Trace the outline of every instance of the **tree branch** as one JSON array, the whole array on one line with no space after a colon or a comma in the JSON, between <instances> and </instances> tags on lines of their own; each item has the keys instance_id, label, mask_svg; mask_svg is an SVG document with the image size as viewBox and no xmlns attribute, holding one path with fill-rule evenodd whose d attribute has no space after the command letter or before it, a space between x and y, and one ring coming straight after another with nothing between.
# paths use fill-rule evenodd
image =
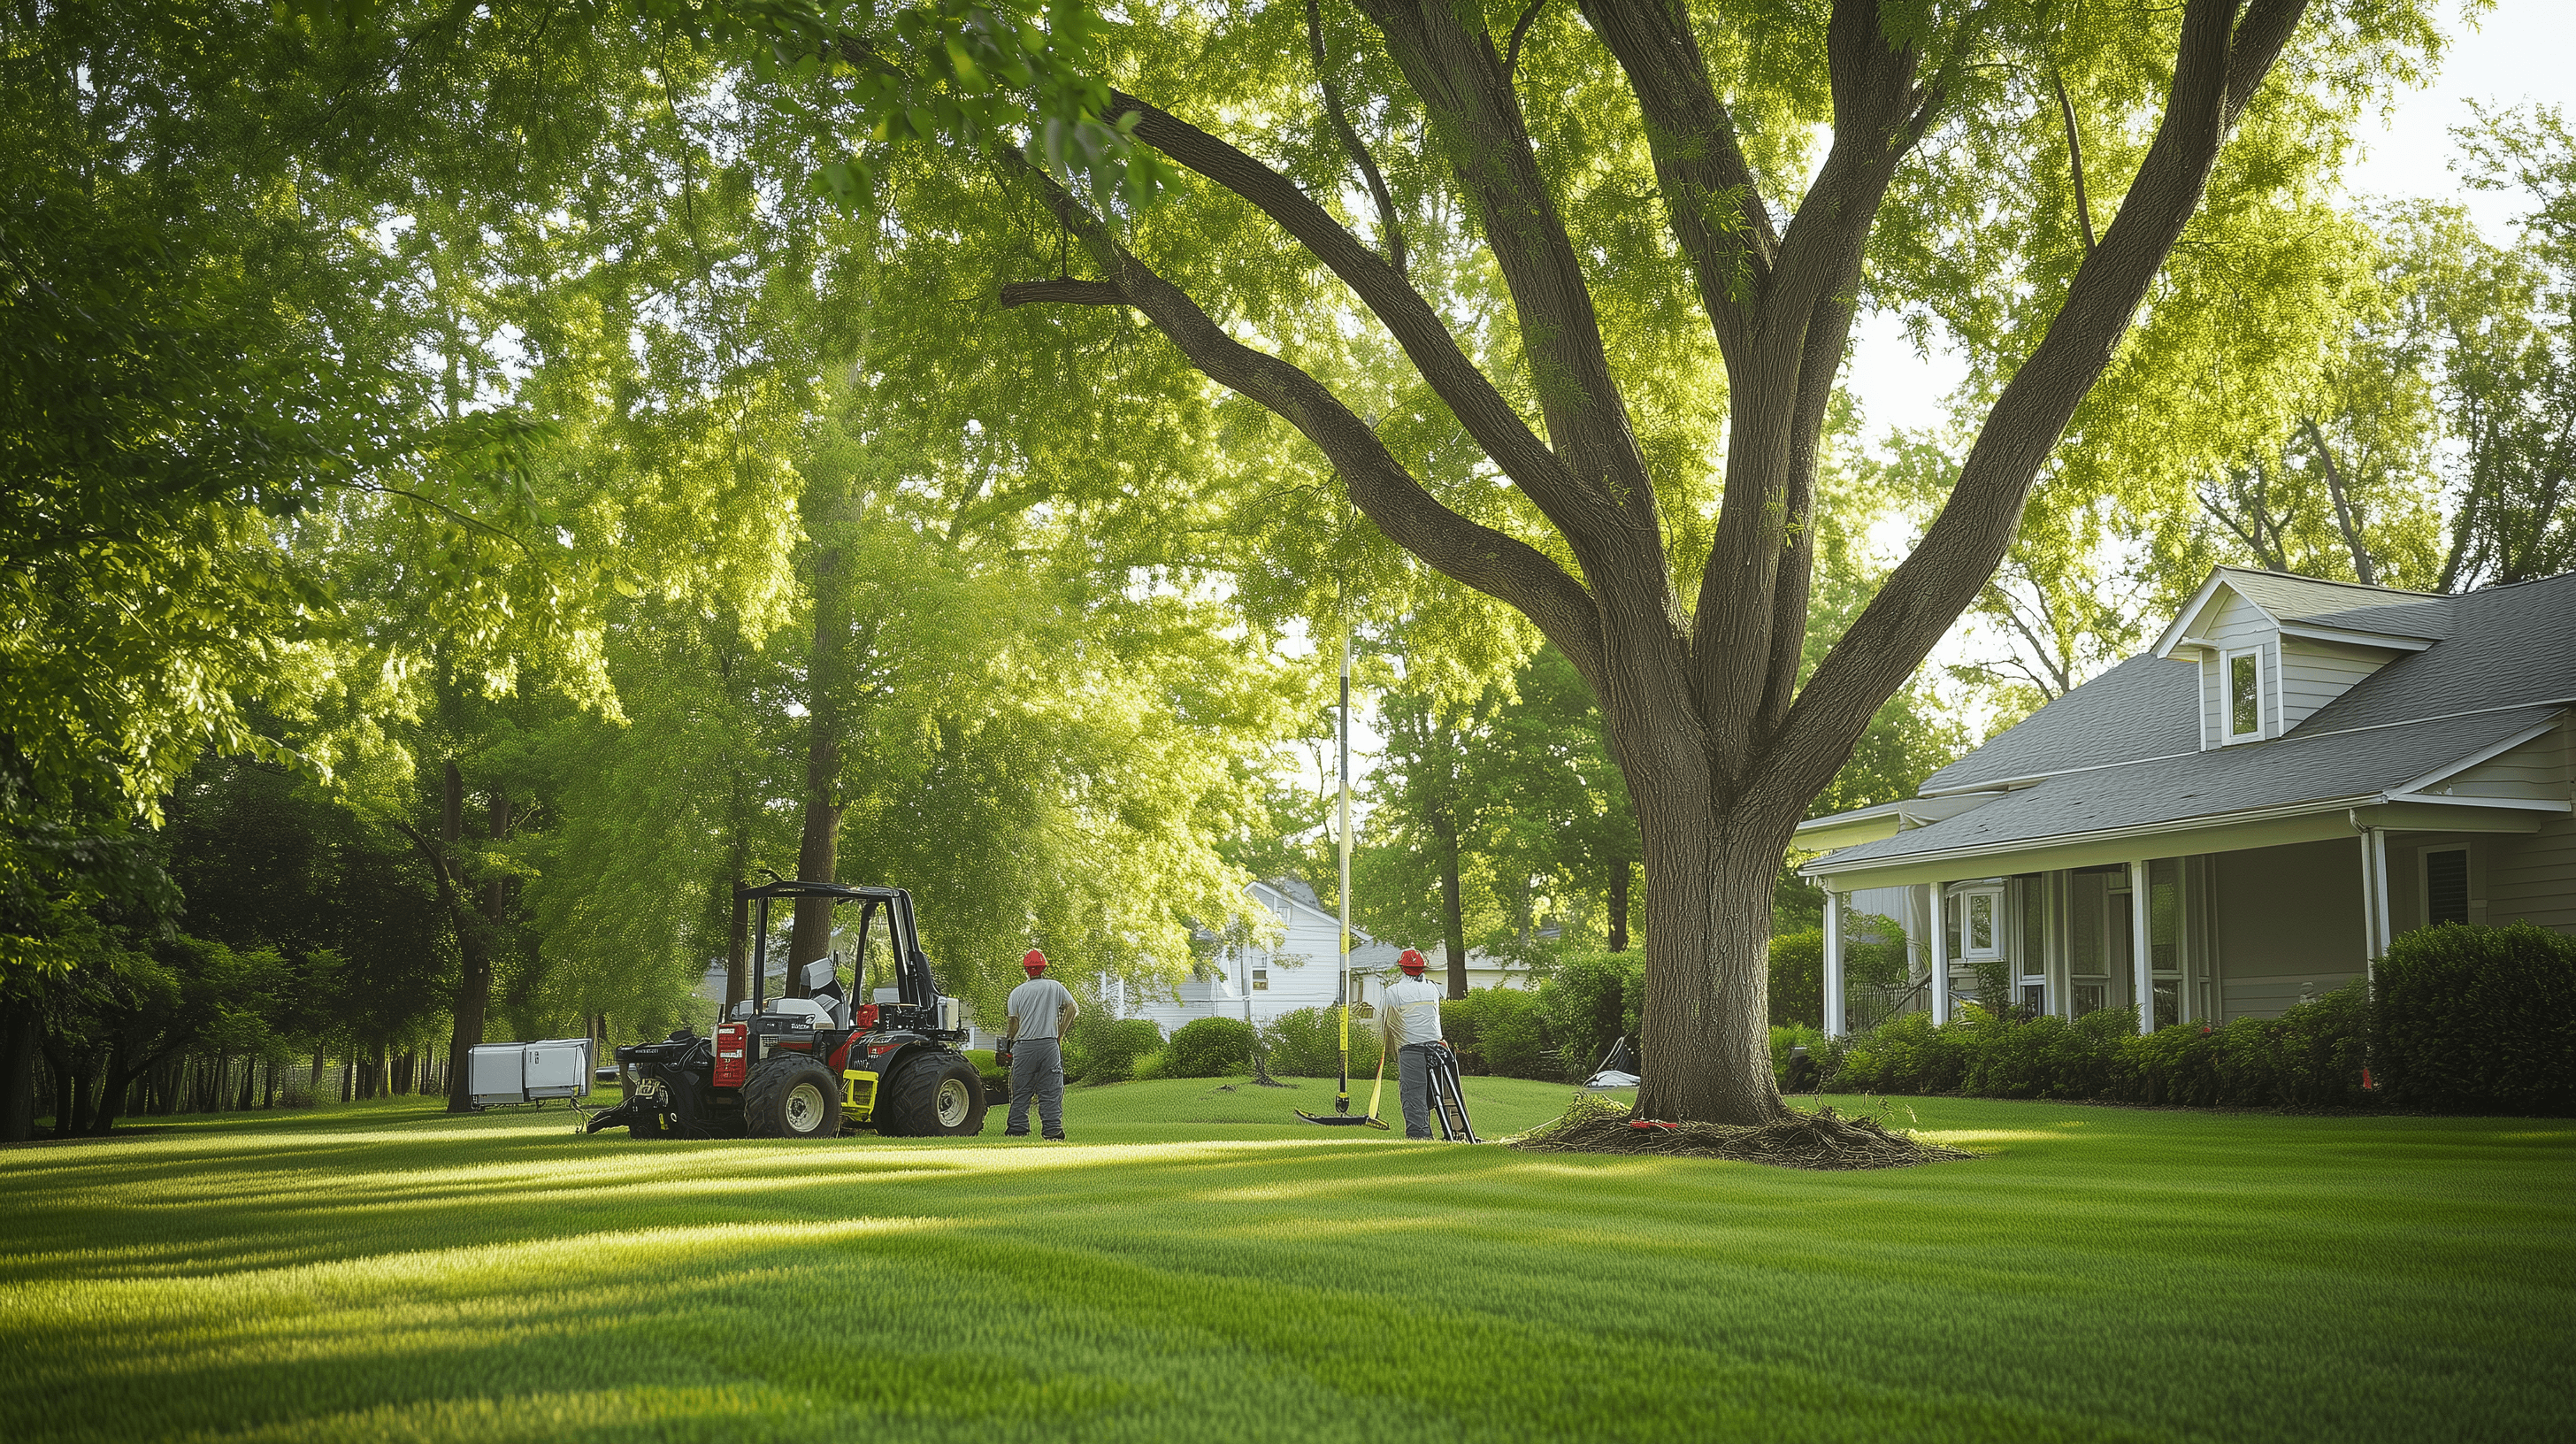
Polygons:
<instances>
[{"instance_id":1,"label":"tree branch","mask_svg":"<svg viewBox=\"0 0 2576 1444\"><path fill-rule=\"evenodd\" d=\"M1598 521L1586 513L1589 500L1562 462L1460 348L1446 326L1419 293L1389 263L1361 243L1285 176L1214 136L1136 97L1114 92L1109 119L1136 114L1135 135L1170 158L1257 207L1319 259L1379 318L1422 376L1490 458L1510 476L1552 522L1577 542L1598 530Z\"/></svg>"},{"instance_id":2,"label":"tree branch","mask_svg":"<svg viewBox=\"0 0 2576 1444\"><path fill-rule=\"evenodd\" d=\"M1517 61L1525 39L1534 23L1550 0L1531 0L1518 19L1510 36L1504 64L1505 77L1509 79L1516 74Z\"/></svg>"},{"instance_id":3,"label":"tree branch","mask_svg":"<svg viewBox=\"0 0 2576 1444\"><path fill-rule=\"evenodd\" d=\"M1513 302L1547 436L1581 497L1564 518L1551 513L1605 604L1625 615L1649 592L1656 617L1666 611L1669 576L1652 482L1608 359L1600 322L1576 249L1537 160L1525 119L1489 35L1471 11L1437 0L1358 0L1385 37L1390 53L1429 112L1462 193L1473 207Z\"/></svg>"},{"instance_id":4,"label":"tree branch","mask_svg":"<svg viewBox=\"0 0 2576 1444\"><path fill-rule=\"evenodd\" d=\"M1524 612L1596 688L1605 679L1601 619L1588 591L1545 554L1509 535L1469 520L1446 507L1397 461L1367 424L1306 371L1230 337L1195 301L1117 243L1100 220L1047 176L1014 158L1012 162L1036 180L1052 210L1114 280L1107 284L1155 325L1201 372L1280 415L1316 445L1343 479L1354 504L1392 540L1452 578Z\"/></svg>"},{"instance_id":5,"label":"tree branch","mask_svg":"<svg viewBox=\"0 0 2576 1444\"><path fill-rule=\"evenodd\" d=\"M2083 159L2077 123L2068 94L2058 73L2052 68L2051 81L2060 111L2069 150L2073 190L2082 239L2088 256L2097 248L2096 235L2089 208Z\"/></svg>"},{"instance_id":6,"label":"tree branch","mask_svg":"<svg viewBox=\"0 0 2576 1444\"><path fill-rule=\"evenodd\" d=\"M2372 560L2360 534L2339 466L2317 422L2311 417L2302 416L2301 423L2304 433L2318 456L2325 475L2339 528L2355 566L2357 579L2364 585L2377 585Z\"/></svg>"},{"instance_id":7,"label":"tree branch","mask_svg":"<svg viewBox=\"0 0 2576 1444\"><path fill-rule=\"evenodd\" d=\"M1034 304L1069 304L1091 306L1124 306L1129 303L1116 286L1107 282L1063 278L1026 282L1005 283L1000 289L1000 305L1005 308Z\"/></svg>"},{"instance_id":8,"label":"tree branch","mask_svg":"<svg viewBox=\"0 0 2576 1444\"><path fill-rule=\"evenodd\" d=\"M1329 70L1321 25L1319 0L1306 0L1305 13L1311 56L1331 128L1362 173L1377 207L1388 260L1399 277L1405 276L1407 268L1405 240L1389 188L1358 133L1349 120L1339 92Z\"/></svg>"},{"instance_id":9,"label":"tree branch","mask_svg":"<svg viewBox=\"0 0 2576 1444\"><path fill-rule=\"evenodd\" d=\"M2048 332L2001 392L1940 516L1823 663L1791 711L1779 748L1765 760L1763 784L1807 796L1832 778L1882 699L1900 687L1990 577L2012 540L2031 484L2085 395L2106 370L2141 301L2196 209L2231 126L2296 29L2308 0L2253 0L2239 24L2237 0L2187 0L2166 110L2137 178L2096 250L2084 259Z\"/></svg>"}]
</instances>

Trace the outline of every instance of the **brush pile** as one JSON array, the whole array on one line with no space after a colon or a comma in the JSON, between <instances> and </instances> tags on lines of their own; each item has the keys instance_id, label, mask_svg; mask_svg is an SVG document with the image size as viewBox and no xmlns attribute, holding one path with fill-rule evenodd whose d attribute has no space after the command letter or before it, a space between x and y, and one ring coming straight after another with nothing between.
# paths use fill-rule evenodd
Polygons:
<instances>
[{"instance_id":1,"label":"brush pile","mask_svg":"<svg viewBox=\"0 0 2576 1444\"><path fill-rule=\"evenodd\" d=\"M1628 1108L1598 1096L1579 1096L1563 1116L1509 1143L1525 1151L1634 1154L1721 1159L1818 1170L1879 1169L1972 1158L1974 1154L1917 1139L1886 1127L1877 1117L1849 1117L1828 1106L1813 1114L1798 1112L1771 1125L1749 1126L1658 1122L1636 1118Z\"/></svg>"}]
</instances>

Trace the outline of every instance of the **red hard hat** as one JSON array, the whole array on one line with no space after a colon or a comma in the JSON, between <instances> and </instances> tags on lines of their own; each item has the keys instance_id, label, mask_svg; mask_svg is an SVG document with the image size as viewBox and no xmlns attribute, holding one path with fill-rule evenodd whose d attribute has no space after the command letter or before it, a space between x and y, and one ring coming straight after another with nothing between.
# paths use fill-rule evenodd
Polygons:
<instances>
[{"instance_id":1,"label":"red hard hat","mask_svg":"<svg viewBox=\"0 0 2576 1444\"><path fill-rule=\"evenodd\" d=\"M1407 948L1400 956L1399 965L1405 972L1419 974L1427 967L1427 962L1423 954L1417 949Z\"/></svg>"},{"instance_id":2,"label":"red hard hat","mask_svg":"<svg viewBox=\"0 0 2576 1444\"><path fill-rule=\"evenodd\" d=\"M1024 969L1033 974L1042 970L1048 966L1048 961L1042 951L1033 948L1024 955L1022 962Z\"/></svg>"}]
</instances>

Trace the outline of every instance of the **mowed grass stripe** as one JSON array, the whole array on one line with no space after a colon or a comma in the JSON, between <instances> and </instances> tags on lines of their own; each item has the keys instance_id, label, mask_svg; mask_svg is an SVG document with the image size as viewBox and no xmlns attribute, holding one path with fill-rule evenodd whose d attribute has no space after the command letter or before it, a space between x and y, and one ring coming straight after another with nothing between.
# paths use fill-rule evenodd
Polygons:
<instances>
[{"instance_id":1,"label":"mowed grass stripe","mask_svg":"<svg viewBox=\"0 0 2576 1444\"><path fill-rule=\"evenodd\" d=\"M1922 1125L1989 1156L1938 1168L1834 1176L1657 1158L1575 1158L1439 1146L1295 1124L1287 1107L1330 1105L1330 1081L1292 1093L1175 1082L1076 1092L1073 1145L854 1140L835 1145L661 1144L569 1136L565 1114L443 1119L413 1105L363 1106L259 1126L236 1115L137 1138L0 1154L16 1243L0 1281L0 1433L12 1438L818 1438L897 1428L902 1438L1263 1439L2421 1439L2537 1437L2576 1415L2570 1383L2574 1127L2521 1120L2302 1119L1915 1099ZM1480 1126L1527 1127L1562 1107L1565 1089L1475 1079Z\"/></svg>"}]
</instances>

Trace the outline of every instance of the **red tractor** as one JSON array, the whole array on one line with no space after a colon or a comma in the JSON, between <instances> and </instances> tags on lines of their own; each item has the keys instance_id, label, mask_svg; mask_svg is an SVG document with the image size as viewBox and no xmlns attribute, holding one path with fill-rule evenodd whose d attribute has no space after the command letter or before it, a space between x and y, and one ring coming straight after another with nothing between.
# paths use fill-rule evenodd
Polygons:
<instances>
[{"instance_id":1,"label":"red tractor","mask_svg":"<svg viewBox=\"0 0 2576 1444\"><path fill-rule=\"evenodd\" d=\"M738 1138L827 1138L865 1126L888 1136L972 1136L981 1132L987 1105L979 1072L956 1046L966 1039L957 998L942 996L918 940L912 901L906 890L796 881L737 887L737 904L757 907L752 995L706 1039L684 1027L662 1042L620 1046L614 1056L636 1076L632 1096L589 1120L590 1132L623 1123L634 1137ZM806 965L808 996L770 999L765 995L770 903L779 898L823 898L860 907L856 956L864 960L872 929L882 914L896 974L897 1002L855 1004L844 994L828 959Z\"/></svg>"}]
</instances>

